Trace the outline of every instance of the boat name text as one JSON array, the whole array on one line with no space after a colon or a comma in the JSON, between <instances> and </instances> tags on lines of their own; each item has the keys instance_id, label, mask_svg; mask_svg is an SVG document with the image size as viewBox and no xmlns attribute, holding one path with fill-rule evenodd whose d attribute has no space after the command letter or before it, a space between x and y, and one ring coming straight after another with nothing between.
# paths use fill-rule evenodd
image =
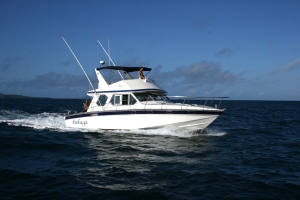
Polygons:
<instances>
[{"instance_id":1,"label":"boat name text","mask_svg":"<svg viewBox=\"0 0 300 200\"><path fill-rule=\"evenodd\" d=\"M76 120L73 120L73 124L82 124L80 125L85 126L87 123L87 121L80 121L80 119Z\"/></svg>"}]
</instances>

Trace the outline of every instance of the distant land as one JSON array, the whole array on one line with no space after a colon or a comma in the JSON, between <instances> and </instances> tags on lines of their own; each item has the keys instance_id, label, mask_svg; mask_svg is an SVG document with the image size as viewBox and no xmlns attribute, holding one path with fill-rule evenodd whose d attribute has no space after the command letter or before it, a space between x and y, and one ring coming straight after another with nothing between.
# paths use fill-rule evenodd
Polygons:
<instances>
[{"instance_id":1,"label":"distant land","mask_svg":"<svg viewBox=\"0 0 300 200\"><path fill-rule=\"evenodd\" d=\"M32 97L20 95L8 94L4 94L0 93L0 99L3 98L8 98L12 99L12 98L16 99L17 97L17 99L24 98L41 98L39 97Z\"/></svg>"}]
</instances>

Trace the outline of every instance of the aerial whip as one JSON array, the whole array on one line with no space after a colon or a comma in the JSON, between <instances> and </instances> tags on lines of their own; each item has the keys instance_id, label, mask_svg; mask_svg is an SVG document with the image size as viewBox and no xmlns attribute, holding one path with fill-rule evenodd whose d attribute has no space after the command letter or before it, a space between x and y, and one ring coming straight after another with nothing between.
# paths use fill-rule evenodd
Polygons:
<instances>
[{"instance_id":1,"label":"aerial whip","mask_svg":"<svg viewBox=\"0 0 300 200\"><path fill-rule=\"evenodd\" d=\"M107 52L101 43L96 36L96 39L99 44L102 48L104 52L105 52L109 59L112 63L115 67L116 65L115 64L108 53ZM122 79L124 79L122 75L119 70L117 70Z\"/></svg>"}]
</instances>

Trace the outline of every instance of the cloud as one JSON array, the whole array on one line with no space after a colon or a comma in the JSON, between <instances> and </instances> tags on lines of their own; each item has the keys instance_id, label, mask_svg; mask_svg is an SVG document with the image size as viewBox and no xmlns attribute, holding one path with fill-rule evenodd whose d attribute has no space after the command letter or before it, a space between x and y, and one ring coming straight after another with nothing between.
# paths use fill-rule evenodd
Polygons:
<instances>
[{"instance_id":1,"label":"cloud","mask_svg":"<svg viewBox=\"0 0 300 200\"><path fill-rule=\"evenodd\" d=\"M233 49L227 48L229 47L226 47L222 49L215 54L215 56L220 58L223 57L228 57L230 56L235 52L240 49L240 45L237 46Z\"/></svg>"},{"instance_id":2,"label":"cloud","mask_svg":"<svg viewBox=\"0 0 300 200\"><path fill-rule=\"evenodd\" d=\"M289 71L294 69L300 66L300 58L297 58L297 59L289 63L284 67L283 68L275 69L269 72L268 75L276 75L284 72L285 71Z\"/></svg>"},{"instance_id":3,"label":"cloud","mask_svg":"<svg viewBox=\"0 0 300 200\"><path fill-rule=\"evenodd\" d=\"M221 95L224 91L225 85L229 85L234 84L242 80L241 75L237 75L227 70L222 69L220 65L213 62L204 61L196 63L187 66L177 67L170 71L164 71L162 66L155 67L149 75L149 77L154 79L156 83L171 94L182 95ZM65 92L76 91L86 92L89 88L89 83L84 75L72 75L53 72L49 72L41 75L37 75L34 79L25 80L21 79L8 82L7 81L3 82L4 87L11 88L25 88L49 91L49 94L61 91Z\"/></svg>"},{"instance_id":4,"label":"cloud","mask_svg":"<svg viewBox=\"0 0 300 200\"><path fill-rule=\"evenodd\" d=\"M73 65L74 59L70 58L68 60L61 62L62 65L66 67L70 66L72 63Z\"/></svg>"},{"instance_id":5,"label":"cloud","mask_svg":"<svg viewBox=\"0 0 300 200\"><path fill-rule=\"evenodd\" d=\"M204 84L210 83L219 84L230 84L235 82L240 78L227 70L222 70L221 66L219 64L212 62L203 61L191 65L186 67L179 67L174 70L170 72L165 72L158 76L163 76L164 79L180 79L182 83L187 84L193 84L201 82L202 86Z\"/></svg>"},{"instance_id":6,"label":"cloud","mask_svg":"<svg viewBox=\"0 0 300 200\"><path fill-rule=\"evenodd\" d=\"M300 58L297 58L297 59L293 61L286 65L283 69L286 70L291 70L296 68L300 66Z\"/></svg>"},{"instance_id":7,"label":"cloud","mask_svg":"<svg viewBox=\"0 0 300 200\"><path fill-rule=\"evenodd\" d=\"M17 80L9 82L5 82L8 87L25 87L39 89L48 89L69 90L73 90L76 88L74 87L88 86L88 82L85 76L83 75L73 75L61 74L53 72L48 72L48 73L41 75L36 76L34 79L28 80Z\"/></svg>"},{"instance_id":8,"label":"cloud","mask_svg":"<svg viewBox=\"0 0 300 200\"><path fill-rule=\"evenodd\" d=\"M13 67L17 65L20 61L24 60L23 58L19 57L10 57L12 58L8 58L4 59L3 63L0 68L0 71L4 72L9 70Z\"/></svg>"},{"instance_id":9,"label":"cloud","mask_svg":"<svg viewBox=\"0 0 300 200\"><path fill-rule=\"evenodd\" d=\"M232 50L228 48L223 48L223 49L219 51L214 55L218 57L229 56L233 54L233 50Z\"/></svg>"},{"instance_id":10,"label":"cloud","mask_svg":"<svg viewBox=\"0 0 300 200\"><path fill-rule=\"evenodd\" d=\"M223 70L219 64L212 62L203 61L190 65L191 66L179 67L176 68L172 71L162 72L163 67L161 66L154 68L151 74L160 85L167 90L171 89L175 91L182 90L181 92L187 93L189 89L189 93L196 93L200 88L208 90L215 86L220 85L227 85L234 84L244 79L240 75L236 75L231 72L227 70Z\"/></svg>"}]
</instances>

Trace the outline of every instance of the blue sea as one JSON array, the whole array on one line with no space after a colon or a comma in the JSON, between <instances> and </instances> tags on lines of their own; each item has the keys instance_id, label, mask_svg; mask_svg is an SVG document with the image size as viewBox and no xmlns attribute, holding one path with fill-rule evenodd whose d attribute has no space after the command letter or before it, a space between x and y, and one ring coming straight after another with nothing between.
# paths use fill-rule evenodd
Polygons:
<instances>
[{"instance_id":1,"label":"blue sea","mask_svg":"<svg viewBox=\"0 0 300 200\"><path fill-rule=\"evenodd\" d=\"M223 101L220 108L227 108L226 112L222 115L206 129L199 133L195 133L174 128L168 128L148 130L114 131L91 131L66 128L64 124L63 115L69 110L81 110L83 100L35 98L31 99L0 99L0 199L7 199L188 199L300 199L300 101Z\"/></svg>"}]
</instances>

